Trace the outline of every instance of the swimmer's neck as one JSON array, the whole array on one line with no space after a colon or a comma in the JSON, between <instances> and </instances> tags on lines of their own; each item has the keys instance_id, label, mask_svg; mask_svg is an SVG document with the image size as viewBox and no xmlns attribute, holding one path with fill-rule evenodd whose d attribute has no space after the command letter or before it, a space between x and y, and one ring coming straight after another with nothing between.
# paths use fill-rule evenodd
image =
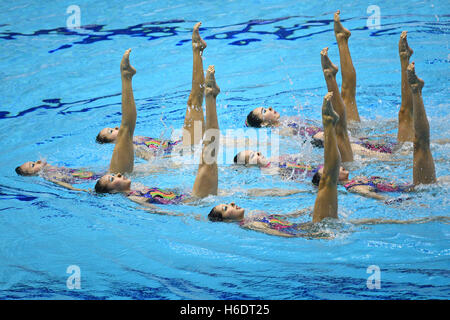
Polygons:
<instances>
[{"instance_id":1,"label":"swimmer's neck","mask_svg":"<svg viewBox=\"0 0 450 320\"><path fill-rule=\"evenodd\" d=\"M264 123L260 126L263 128L271 128L280 127L281 125L281 123L278 119L276 122L272 122Z\"/></svg>"},{"instance_id":2,"label":"swimmer's neck","mask_svg":"<svg viewBox=\"0 0 450 320\"><path fill-rule=\"evenodd\" d=\"M130 187L130 189L118 192L119 193L121 193L126 196L133 196L133 194L132 193L138 190L132 190Z\"/></svg>"},{"instance_id":3,"label":"swimmer's neck","mask_svg":"<svg viewBox=\"0 0 450 320\"><path fill-rule=\"evenodd\" d=\"M149 189L146 187L141 187L141 188L134 186L134 187L133 189L131 185L127 190L121 192L127 195L131 195L129 194L135 192L140 191L145 188L145 189Z\"/></svg>"},{"instance_id":4,"label":"swimmer's neck","mask_svg":"<svg viewBox=\"0 0 450 320\"><path fill-rule=\"evenodd\" d=\"M272 123L269 125L267 126L272 127L280 127L281 125L280 121L278 119L276 122Z\"/></svg>"},{"instance_id":5,"label":"swimmer's neck","mask_svg":"<svg viewBox=\"0 0 450 320\"><path fill-rule=\"evenodd\" d=\"M45 172L43 171L51 169L55 169L59 168L59 167L51 165L46 162L45 162L42 167L38 172L38 173L41 172Z\"/></svg>"},{"instance_id":6,"label":"swimmer's neck","mask_svg":"<svg viewBox=\"0 0 450 320\"><path fill-rule=\"evenodd\" d=\"M242 219L240 221L248 220L252 220L253 219L257 216L266 215L266 216L269 215L265 212L260 210L253 210L248 213L246 213Z\"/></svg>"}]
</instances>

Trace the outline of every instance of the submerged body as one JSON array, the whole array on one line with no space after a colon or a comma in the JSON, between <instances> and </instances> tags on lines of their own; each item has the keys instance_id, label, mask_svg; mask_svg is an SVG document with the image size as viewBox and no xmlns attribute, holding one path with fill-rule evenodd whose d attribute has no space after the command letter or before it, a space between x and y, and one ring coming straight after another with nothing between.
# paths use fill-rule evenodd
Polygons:
<instances>
[{"instance_id":1,"label":"submerged body","mask_svg":"<svg viewBox=\"0 0 450 320\"><path fill-rule=\"evenodd\" d=\"M104 174L102 173L96 173L92 171L88 170L80 169L75 169L64 167L59 167L47 165L39 172L39 176L40 176L47 180L54 181L58 181L67 183L72 184L83 183L96 180Z\"/></svg>"},{"instance_id":2,"label":"submerged body","mask_svg":"<svg viewBox=\"0 0 450 320\"><path fill-rule=\"evenodd\" d=\"M343 183L344 187L348 190L359 187L363 186L368 187L368 190L372 192L408 192L413 191L414 185L410 183L396 183L388 180L388 179L376 176L367 177L359 176L354 178Z\"/></svg>"},{"instance_id":3,"label":"submerged body","mask_svg":"<svg viewBox=\"0 0 450 320\"><path fill-rule=\"evenodd\" d=\"M182 147L182 140L168 140L143 136L133 136L133 143L135 147L135 153L137 157L147 160L149 160L154 157L161 156L167 156L171 155L175 152Z\"/></svg>"},{"instance_id":4,"label":"submerged body","mask_svg":"<svg viewBox=\"0 0 450 320\"><path fill-rule=\"evenodd\" d=\"M299 223L295 223L288 220L287 216L279 215L272 215L265 213L257 213L255 214L249 214L246 218L239 222L239 225L243 228L249 229L283 237L317 237L318 235L311 231L311 222Z\"/></svg>"},{"instance_id":5,"label":"submerged body","mask_svg":"<svg viewBox=\"0 0 450 320\"><path fill-rule=\"evenodd\" d=\"M299 155L285 155L275 158L267 159L259 152L248 150L239 152L236 156L233 163L248 166L258 166L263 174L278 175L283 179L288 180L304 180L305 178L314 176L319 170L323 168L323 164L319 165L309 164L303 161ZM340 167L339 178L340 180L344 180L348 179L348 172L342 167Z\"/></svg>"},{"instance_id":6,"label":"submerged body","mask_svg":"<svg viewBox=\"0 0 450 320\"><path fill-rule=\"evenodd\" d=\"M96 180L104 174L84 169L78 169L56 166L48 164L45 160L39 160L34 162L27 162L16 168L16 173L23 176L35 176L37 175L47 180L66 188L77 191L84 191L71 186L74 184L78 184Z\"/></svg>"},{"instance_id":7,"label":"submerged body","mask_svg":"<svg viewBox=\"0 0 450 320\"><path fill-rule=\"evenodd\" d=\"M127 197L139 198L143 202L151 204L160 204L164 205L173 204L180 204L190 196L187 194L180 193L165 189L161 189L156 187L148 188L150 187L143 187L143 188L131 190L126 193Z\"/></svg>"}]
</instances>

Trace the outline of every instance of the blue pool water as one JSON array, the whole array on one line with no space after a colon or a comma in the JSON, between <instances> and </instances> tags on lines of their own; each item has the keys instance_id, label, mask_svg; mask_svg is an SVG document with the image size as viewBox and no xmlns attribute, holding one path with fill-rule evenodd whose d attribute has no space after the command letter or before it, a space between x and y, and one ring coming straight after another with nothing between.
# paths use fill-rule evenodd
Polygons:
<instances>
[{"instance_id":1,"label":"blue pool water","mask_svg":"<svg viewBox=\"0 0 450 320\"><path fill-rule=\"evenodd\" d=\"M153 136L168 135L182 126L191 83L192 59L190 40L193 24L202 20L201 34L208 46L204 54L204 66L215 64L217 82L222 89L217 101L220 130L243 128L244 115L256 106L272 106L284 114L320 121L320 108L326 89L320 64L320 50L328 45L330 59L339 66L339 57L332 24L333 13L340 8L343 25L351 30L350 48L357 75L357 102L362 121L354 130L367 135L385 134L395 138L400 100L400 67L398 55L398 39L402 30L407 30L418 76L424 79L423 97L430 124L433 155L438 176L449 176L450 147L436 140L450 138L449 119L449 25L450 3L446 1L388 1L384 2L334 1L325 2L277 1L197 1L143 1L132 3L105 1L77 1L81 14L82 30L66 30L68 0L46 5L32 0L0 3L1 86L0 117L1 168L0 176L0 299L445 299L450 297L449 248L450 230L447 223L431 222L426 224L357 226L347 221L360 218L409 219L448 215L448 182L419 188L412 200L390 206L339 190L339 225L330 227L334 240L311 240L299 238L281 238L243 229L233 223L213 223L195 219L193 215L206 216L215 204L233 201L244 208L264 210L271 213L286 213L314 205L315 190L309 182L283 182L279 178L260 174L258 169L235 168L229 163L219 167L219 188L229 193L204 199L194 205L170 206L170 210L186 215L182 217L152 215L118 195L103 196L67 191L37 177L19 177L13 170L18 164L41 157L54 164L100 170L108 167L113 145L97 145L94 139L100 128L120 124L120 90L119 63L124 50L132 47L131 62L138 71L133 83L138 115L136 134ZM396 162L364 161L360 158L351 166L352 174L378 175L406 181L412 178L412 146L407 144ZM195 178L196 164L135 176L135 181L146 185L189 190ZM280 153L301 153L311 164L321 161L323 150L294 140L284 140ZM257 187L298 188L307 192L281 199L270 197L251 198L241 191ZM373 3L380 7L381 29L367 29L367 7ZM81 289L69 289L67 267L77 265L81 273ZM380 267L381 289L369 289L367 268L372 265ZM139 160L138 165L150 166Z\"/></svg>"}]
</instances>

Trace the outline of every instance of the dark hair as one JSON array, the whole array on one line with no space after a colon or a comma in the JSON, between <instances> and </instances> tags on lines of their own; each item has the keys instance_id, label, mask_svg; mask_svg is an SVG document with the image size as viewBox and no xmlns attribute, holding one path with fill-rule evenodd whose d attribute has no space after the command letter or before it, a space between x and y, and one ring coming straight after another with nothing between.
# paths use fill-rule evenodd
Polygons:
<instances>
[{"instance_id":1,"label":"dark hair","mask_svg":"<svg viewBox=\"0 0 450 320\"><path fill-rule=\"evenodd\" d=\"M25 173L20 166L19 166L15 168L15 170L18 175L25 176L29 176L30 174Z\"/></svg>"},{"instance_id":2,"label":"dark hair","mask_svg":"<svg viewBox=\"0 0 450 320\"><path fill-rule=\"evenodd\" d=\"M312 179L312 183L317 186L319 186L320 181L321 177L320 173L319 172L318 170L314 175Z\"/></svg>"},{"instance_id":3,"label":"dark hair","mask_svg":"<svg viewBox=\"0 0 450 320\"><path fill-rule=\"evenodd\" d=\"M208 217L209 221L214 222L219 222L223 221L223 218L222 213L216 210L215 207L209 212Z\"/></svg>"},{"instance_id":4,"label":"dark hair","mask_svg":"<svg viewBox=\"0 0 450 320\"><path fill-rule=\"evenodd\" d=\"M248 115L246 119L248 120L246 122L249 127L254 127L258 128L261 127L262 121L261 119L256 116L253 112L252 110Z\"/></svg>"},{"instance_id":5,"label":"dark hair","mask_svg":"<svg viewBox=\"0 0 450 320\"><path fill-rule=\"evenodd\" d=\"M105 136L102 136L101 133L99 133L96 138L96 142L100 144L110 143L113 141L109 139Z\"/></svg>"},{"instance_id":6,"label":"dark hair","mask_svg":"<svg viewBox=\"0 0 450 320\"><path fill-rule=\"evenodd\" d=\"M240 151L242 152L238 152L235 156L234 158L234 162L235 164L239 164L242 165L240 164L247 165L248 163L248 161L245 156L242 162L238 157L243 151Z\"/></svg>"},{"instance_id":7,"label":"dark hair","mask_svg":"<svg viewBox=\"0 0 450 320\"><path fill-rule=\"evenodd\" d=\"M109 193L109 188L105 185L107 184L101 183L101 180L99 179L96 184L95 187L95 191L98 193Z\"/></svg>"},{"instance_id":8,"label":"dark hair","mask_svg":"<svg viewBox=\"0 0 450 320\"><path fill-rule=\"evenodd\" d=\"M314 147L323 148L324 148L324 144L323 140L314 138L312 138L311 143Z\"/></svg>"}]
</instances>

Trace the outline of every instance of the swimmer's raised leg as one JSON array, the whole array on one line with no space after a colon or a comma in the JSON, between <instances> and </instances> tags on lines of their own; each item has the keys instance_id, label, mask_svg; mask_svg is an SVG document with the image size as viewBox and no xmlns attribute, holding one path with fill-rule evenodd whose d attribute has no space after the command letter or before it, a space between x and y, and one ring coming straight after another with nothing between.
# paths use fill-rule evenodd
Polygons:
<instances>
[{"instance_id":1,"label":"swimmer's raised leg","mask_svg":"<svg viewBox=\"0 0 450 320\"><path fill-rule=\"evenodd\" d=\"M342 81L341 92L342 98L346 107L348 121L360 121L360 119L355 98L356 92L356 73L352 61L348 45L348 40L351 35L350 31L342 26L340 19L340 11L338 10L334 15L334 30L339 49L341 69Z\"/></svg>"},{"instance_id":2,"label":"swimmer's raised leg","mask_svg":"<svg viewBox=\"0 0 450 320\"><path fill-rule=\"evenodd\" d=\"M205 82L202 57L203 50L207 47L206 42L200 37L199 30L202 22L198 22L193 28L192 39L193 61L192 88L188 99L186 112L183 129L183 147L189 147L200 142L204 133L205 128L204 115L202 106L204 95L204 86Z\"/></svg>"},{"instance_id":3,"label":"swimmer's raised leg","mask_svg":"<svg viewBox=\"0 0 450 320\"><path fill-rule=\"evenodd\" d=\"M321 62L325 79L327 86L329 92L333 92L332 101L333 107L336 112L339 116L339 119L336 125L336 131L337 141L339 149L343 162L353 161L353 153L350 142L347 129L346 107L340 94L338 86L336 80L336 75L338 68L330 60L327 54L329 48L324 48L321 52Z\"/></svg>"},{"instance_id":4,"label":"swimmer's raised leg","mask_svg":"<svg viewBox=\"0 0 450 320\"><path fill-rule=\"evenodd\" d=\"M407 68L407 72L408 82L412 91L413 103L413 118L415 134L414 140L413 171L413 182L415 185L420 184L430 184L436 182L435 167L430 148L430 133L429 124L423 102L422 95L422 89L424 85L424 81L422 79L418 78L415 72L415 65L413 61Z\"/></svg>"},{"instance_id":5,"label":"swimmer's raised leg","mask_svg":"<svg viewBox=\"0 0 450 320\"><path fill-rule=\"evenodd\" d=\"M203 148L200 162L193 188L193 195L197 197L205 197L209 195L217 195L218 189L218 173L217 160L219 148L220 136L216 107L216 96L220 93L220 89L215 80L215 71L214 66L210 65L208 68L206 75L205 102L206 108L206 129L203 141Z\"/></svg>"},{"instance_id":6,"label":"swimmer's raised leg","mask_svg":"<svg viewBox=\"0 0 450 320\"><path fill-rule=\"evenodd\" d=\"M332 97L335 93L329 92L324 97L322 109L322 116L324 132L324 167L322 176L320 180L318 193L315 202L313 213L313 222L319 222L325 218L338 218L337 210L338 208L337 189L337 185L339 174L341 158L337 144L337 139L335 131L335 128L339 120L338 114L333 110L332 101Z\"/></svg>"},{"instance_id":7,"label":"swimmer's raised leg","mask_svg":"<svg viewBox=\"0 0 450 320\"><path fill-rule=\"evenodd\" d=\"M132 78L137 71L130 65L129 56L132 49L128 49L123 56L120 66L122 85L122 119L117 138L116 143L111 160L109 171L112 173L130 173L133 171L134 161L134 151L133 138L136 122L137 115L133 92L132 85Z\"/></svg>"},{"instance_id":8,"label":"swimmer's raised leg","mask_svg":"<svg viewBox=\"0 0 450 320\"><path fill-rule=\"evenodd\" d=\"M408 46L407 37L407 31L402 31L399 42L399 53L401 65L401 105L400 110L398 116L398 133L397 140L400 142L410 141L413 142L414 140L413 107L413 99L411 89L408 80L407 73L407 69L411 55L413 54L413 50Z\"/></svg>"}]
</instances>

